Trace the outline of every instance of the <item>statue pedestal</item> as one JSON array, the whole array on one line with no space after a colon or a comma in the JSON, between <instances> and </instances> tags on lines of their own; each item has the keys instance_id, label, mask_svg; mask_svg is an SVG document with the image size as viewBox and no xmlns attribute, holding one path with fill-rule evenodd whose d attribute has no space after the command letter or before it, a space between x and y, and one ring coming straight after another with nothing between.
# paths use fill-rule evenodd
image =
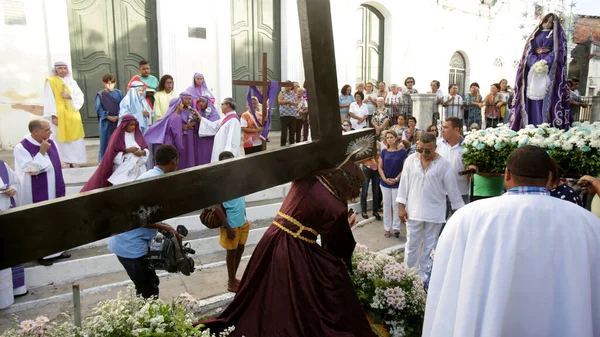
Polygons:
<instances>
[{"instance_id":1,"label":"statue pedestal","mask_svg":"<svg viewBox=\"0 0 600 337\"><path fill-rule=\"evenodd\" d=\"M434 107L436 98L436 94L410 94L411 98L413 102L413 115L417 120L417 128L424 130L430 125L433 124L433 119Z\"/></svg>"}]
</instances>

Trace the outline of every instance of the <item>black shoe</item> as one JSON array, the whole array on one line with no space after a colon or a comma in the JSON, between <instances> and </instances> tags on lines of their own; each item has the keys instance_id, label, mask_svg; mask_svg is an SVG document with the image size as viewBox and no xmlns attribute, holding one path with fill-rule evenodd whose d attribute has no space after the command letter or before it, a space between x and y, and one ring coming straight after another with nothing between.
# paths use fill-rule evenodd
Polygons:
<instances>
[{"instance_id":1,"label":"black shoe","mask_svg":"<svg viewBox=\"0 0 600 337\"><path fill-rule=\"evenodd\" d=\"M375 211L374 213L373 211L373 216L375 217L377 221L381 221L382 218L381 217L379 213Z\"/></svg>"},{"instance_id":2,"label":"black shoe","mask_svg":"<svg viewBox=\"0 0 600 337\"><path fill-rule=\"evenodd\" d=\"M17 298L25 296L29 294L29 293L28 289L25 293L12 296L15 298Z\"/></svg>"},{"instance_id":3,"label":"black shoe","mask_svg":"<svg viewBox=\"0 0 600 337\"><path fill-rule=\"evenodd\" d=\"M38 259L37 262L41 265L45 266L49 266L53 265L54 261L54 259L45 259L41 258L43 259Z\"/></svg>"},{"instance_id":4,"label":"black shoe","mask_svg":"<svg viewBox=\"0 0 600 337\"><path fill-rule=\"evenodd\" d=\"M364 219L368 219L368 215L366 211L362 211L361 214L361 215Z\"/></svg>"}]
</instances>

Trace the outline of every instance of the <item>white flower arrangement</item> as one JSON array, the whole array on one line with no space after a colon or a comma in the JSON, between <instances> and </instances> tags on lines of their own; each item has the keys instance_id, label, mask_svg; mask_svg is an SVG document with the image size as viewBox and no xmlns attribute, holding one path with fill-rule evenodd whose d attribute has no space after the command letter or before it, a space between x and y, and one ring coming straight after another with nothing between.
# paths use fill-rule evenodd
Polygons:
<instances>
[{"instance_id":1,"label":"white flower arrangement","mask_svg":"<svg viewBox=\"0 0 600 337\"><path fill-rule=\"evenodd\" d=\"M576 175L581 174L600 175L600 122L591 123L587 122L581 123L577 122L567 131L551 127L547 124L542 124L537 127L530 125L516 132L510 129L507 125L499 124L497 128L492 128L468 133L463 142L463 157L465 165L475 165L479 167L481 172L499 173L503 172L509 154L516 148L526 145L532 145L546 149L557 162L565 174Z\"/></svg>"},{"instance_id":2,"label":"white flower arrangement","mask_svg":"<svg viewBox=\"0 0 600 337\"><path fill-rule=\"evenodd\" d=\"M185 293L174 299L172 303L168 304L159 299L145 299L136 295L135 287L131 284L125 293L119 292L116 299L107 300L98 304L84 321L81 330L69 322L70 318L66 313L61 316L65 319L63 323L51 322L47 317L41 316L34 320L25 320L19 324L15 317L14 327L4 332L0 337L15 337L19 336L34 337L50 336L57 337L93 337L116 336L136 336L145 337L161 335L188 337L225 337L230 335L235 327L230 327L218 335L213 334L201 325L193 326L197 319L194 315L200 308L200 302L189 294Z\"/></svg>"},{"instance_id":3,"label":"white flower arrangement","mask_svg":"<svg viewBox=\"0 0 600 337\"><path fill-rule=\"evenodd\" d=\"M417 270L409 268L403 263L392 256L370 252L367 247L359 244L355 249L352 259L352 263L354 267L354 274L352 280L360 300L365 310L373 319L374 323L383 324L392 337L411 336L420 336L424 315L426 296L422 282L419 278Z\"/></svg>"},{"instance_id":4,"label":"white flower arrangement","mask_svg":"<svg viewBox=\"0 0 600 337\"><path fill-rule=\"evenodd\" d=\"M546 61L545 60L541 60L537 62L532 66L532 70L539 74L546 73L548 72L548 65Z\"/></svg>"}]
</instances>

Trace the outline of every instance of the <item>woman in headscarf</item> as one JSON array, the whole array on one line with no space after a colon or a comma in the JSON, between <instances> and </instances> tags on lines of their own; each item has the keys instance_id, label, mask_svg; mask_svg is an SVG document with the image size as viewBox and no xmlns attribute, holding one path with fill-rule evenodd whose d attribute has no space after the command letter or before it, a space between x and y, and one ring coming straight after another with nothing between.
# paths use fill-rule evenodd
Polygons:
<instances>
[{"instance_id":1,"label":"woman in headscarf","mask_svg":"<svg viewBox=\"0 0 600 337\"><path fill-rule=\"evenodd\" d=\"M146 99L146 90L143 83L139 81L135 81L131 83L131 87L123 99L120 104L120 113L119 111L120 124L123 116L127 114L133 115L139 124L142 134L144 134L152 123L154 114Z\"/></svg>"},{"instance_id":2,"label":"woman in headscarf","mask_svg":"<svg viewBox=\"0 0 600 337\"><path fill-rule=\"evenodd\" d=\"M105 153L98 167L93 175L90 179L84 186L81 192L89 191L99 188L107 187L133 181L140 175L146 171L145 164L148 158L149 153L148 146L139 127L136 119L132 114L127 114L121 117L121 123L117 128L112 135Z\"/></svg>"},{"instance_id":3,"label":"woman in headscarf","mask_svg":"<svg viewBox=\"0 0 600 337\"><path fill-rule=\"evenodd\" d=\"M207 85L205 81L204 75L200 73L195 73L192 86L189 87L185 90L192 96L194 108L198 111L200 110L198 99L202 96L208 97L213 105L215 101L214 94L209 90Z\"/></svg>"},{"instance_id":4,"label":"woman in headscarf","mask_svg":"<svg viewBox=\"0 0 600 337\"><path fill-rule=\"evenodd\" d=\"M154 144L159 145L166 144L174 146L177 150L180 158L186 154L182 139L183 127L184 123L181 114L184 108L184 104L181 97L176 97L171 99L168 110L164 117L156 123L151 126L145 136L146 141L150 144Z\"/></svg>"},{"instance_id":5,"label":"woman in headscarf","mask_svg":"<svg viewBox=\"0 0 600 337\"><path fill-rule=\"evenodd\" d=\"M198 137L196 151L197 149L196 160L196 165L200 165L207 164L211 162L211 158L214 141L214 136L207 137ZM197 99L198 105L198 111L201 116L211 121L216 121L220 119L220 115L218 111L211 100L212 97L208 96L202 96ZM198 133L196 131L196 136Z\"/></svg>"},{"instance_id":6,"label":"woman in headscarf","mask_svg":"<svg viewBox=\"0 0 600 337\"><path fill-rule=\"evenodd\" d=\"M556 15L551 13L543 17L542 21L526 42L525 49L518 69L514 92L515 96L514 103L514 109L511 113L510 120L512 130L518 130L532 124L536 126L547 122L552 126L563 129L568 129L572 121L569 103L569 89L567 77L567 42L565 33Z\"/></svg>"}]
</instances>

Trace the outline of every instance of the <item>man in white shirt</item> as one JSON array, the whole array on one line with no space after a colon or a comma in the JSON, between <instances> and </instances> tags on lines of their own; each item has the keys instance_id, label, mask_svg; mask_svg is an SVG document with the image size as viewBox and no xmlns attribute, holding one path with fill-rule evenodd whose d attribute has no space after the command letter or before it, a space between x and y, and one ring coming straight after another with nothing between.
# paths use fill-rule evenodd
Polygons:
<instances>
[{"instance_id":1,"label":"man in white shirt","mask_svg":"<svg viewBox=\"0 0 600 337\"><path fill-rule=\"evenodd\" d=\"M443 108L444 106L446 110L445 117L451 117L451 116L460 118L462 120L464 116L462 109L464 101L462 97L458 93L459 87L455 84L451 84L449 87L449 94L444 97L442 102Z\"/></svg>"},{"instance_id":2,"label":"man in white shirt","mask_svg":"<svg viewBox=\"0 0 600 337\"><path fill-rule=\"evenodd\" d=\"M400 113L400 108L399 104L403 103L402 102L403 94L398 88L397 84L390 84L390 91L385 99L385 105L388 107L390 116L390 125L396 125L398 116Z\"/></svg>"},{"instance_id":3,"label":"man in white shirt","mask_svg":"<svg viewBox=\"0 0 600 337\"><path fill-rule=\"evenodd\" d=\"M430 254L439 235L442 224L445 220L446 194L450 199L453 210L465 206L457 186L454 172L451 163L436 153L436 136L430 133L424 133L416 149L416 153L409 156L405 161L401 177L397 198L400 220L407 223L407 240L404 260L408 267L415 268L420 267L419 274L423 280L428 263ZM421 244L423 247L420 253Z\"/></svg>"},{"instance_id":4,"label":"man in white shirt","mask_svg":"<svg viewBox=\"0 0 600 337\"><path fill-rule=\"evenodd\" d=\"M437 246L428 293L422 337L469 336L501 337L507 336L547 337L582 336L588 337L600 336L600 224L600 220L582 207L550 196L546 186L549 176L550 157L543 149L533 146L522 146L509 156L504 181L507 193L501 196L478 201L459 210L450 218Z\"/></svg>"},{"instance_id":5,"label":"man in white shirt","mask_svg":"<svg viewBox=\"0 0 600 337\"><path fill-rule=\"evenodd\" d=\"M459 190L465 204L468 203L468 198L469 190L468 183L469 183L467 175L459 175L458 173L465 170L462 157L462 144L463 138L460 133L462 126L461 120L457 117L447 117L442 126L442 139L437 140L437 151L442 157L450 162L457 184Z\"/></svg>"},{"instance_id":6,"label":"man in white shirt","mask_svg":"<svg viewBox=\"0 0 600 337\"><path fill-rule=\"evenodd\" d=\"M200 123L198 132L200 137L215 136L214 141L211 158L211 163L217 162L219 154L224 151L228 151L234 154L234 156L239 157L241 141L241 125L236 110L235 112L236 104L233 98L227 98L221 103L221 107L224 117L214 122L200 116Z\"/></svg>"}]
</instances>

